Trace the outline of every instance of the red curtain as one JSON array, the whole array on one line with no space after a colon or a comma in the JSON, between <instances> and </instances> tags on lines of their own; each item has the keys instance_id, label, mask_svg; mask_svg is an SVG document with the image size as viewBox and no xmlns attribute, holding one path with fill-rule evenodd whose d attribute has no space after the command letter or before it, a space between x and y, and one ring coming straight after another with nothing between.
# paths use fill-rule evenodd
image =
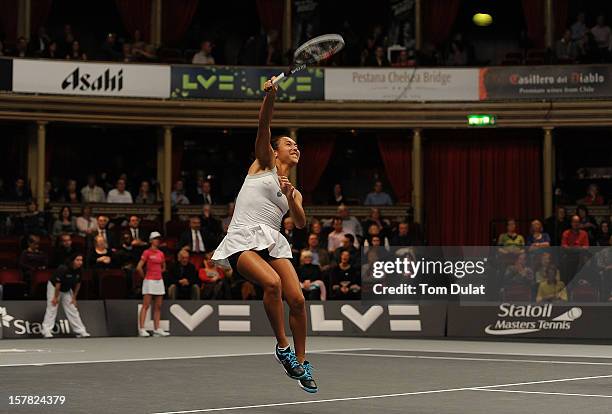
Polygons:
<instances>
[{"instance_id":1,"label":"red curtain","mask_svg":"<svg viewBox=\"0 0 612 414\"><path fill-rule=\"evenodd\" d=\"M150 33L152 10L152 0L115 0L119 13L130 38L132 37L136 29L140 30L143 39L146 43L150 41Z\"/></svg>"},{"instance_id":2,"label":"red curtain","mask_svg":"<svg viewBox=\"0 0 612 414\"><path fill-rule=\"evenodd\" d=\"M542 213L541 170L541 139L537 133L530 134L513 131L446 131L438 136L428 140L425 150L425 205L428 239L432 245L489 245L491 221L511 217L521 220L540 218Z\"/></svg>"},{"instance_id":3,"label":"red curtain","mask_svg":"<svg viewBox=\"0 0 612 414\"><path fill-rule=\"evenodd\" d=\"M545 0L522 0L523 11L527 28L527 33L529 38L533 43L535 48L544 48L545 44Z\"/></svg>"},{"instance_id":4,"label":"red curtain","mask_svg":"<svg viewBox=\"0 0 612 414\"><path fill-rule=\"evenodd\" d=\"M180 41L188 29L193 19L198 8L199 0L173 0L171 1L163 1L162 6L162 42L166 45L171 45Z\"/></svg>"},{"instance_id":5,"label":"red curtain","mask_svg":"<svg viewBox=\"0 0 612 414\"><path fill-rule=\"evenodd\" d=\"M378 146L387 176L399 203L407 203L411 201L412 185L412 161L411 140L407 139L405 135L387 133L378 135Z\"/></svg>"},{"instance_id":6,"label":"red curtain","mask_svg":"<svg viewBox=\"0 0 612 414\"><path fill-rule=\"evenodd\" d=\"M298 165L298 175L304 201L308 203L312 202L312 193L316 188L324 171L327 166L333 151L335 143L335 134L326 134L323 133L315 135L300 136L299 142L300 152L300 161Z\"/></svg>"},{"instance_id":7,"label":"red curtain","mask_svg":"<svg viewBox=\"0 0 612 414\"><path fill-rule=\"evenodd\" d=\"M278 31L280 37L282 26L285 0L257 0L256 5L261 24L266 32L273 29Z\"/></svg>"},{"instance_id":8,"label":"red curtain","mask_svg":"<svg viewBox=\"0 0 612 414\"><path fill-rule=\"evenodd\" d=\"M448 40L459 10L460 0L428 0L423 2L423 24L424 36L426 40L432 43L436 46L440 46Z\"/></svg>"},{"instance_id":9,"label":"red curtain","mask_svg":"<svg viewBox=\"0 0 612 414\"><path fill-rule=\"evenodd\" d=\"M18 0L0 0L0 33L3 33L6 37L6 41L13 44L16 42L17 36L18 8Z\"/></svg>"}]
</instances>

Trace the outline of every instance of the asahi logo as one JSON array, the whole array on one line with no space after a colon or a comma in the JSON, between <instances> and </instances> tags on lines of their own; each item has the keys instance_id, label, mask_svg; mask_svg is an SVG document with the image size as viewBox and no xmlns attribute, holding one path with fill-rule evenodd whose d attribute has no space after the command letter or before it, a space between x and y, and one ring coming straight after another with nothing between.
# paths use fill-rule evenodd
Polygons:
<instances>
[{"instance_id":1,"label":"asahi logo","mask_svg":"<svg viewBox=\"0 0 612 414\"><path fill-rule=\"evenodd\" d=\"M108 68L98 75L86 72L79 67L78 67L64 79L61 86L62 90L67 91L73 90L99 92L120 92L123 88L123 69L119 69L118 71L113 71L109 68Z\"/></svg>"},{"instance_id":2,"label":"asahi logo","mask_svg":"<svg viewBox=\"0 0 612 414\"><path fill-rule=\"evenodd\" d=\"M9 314L5 307L0 307L0 315L2 326L5 328L11 328L11 322L14 335L41 335L42 324L39 322L33 322L28 320L18 319ZM57 320L51 331L52 334L70 334L71 332L70 326L68 320L64 319L60 320Z\"/></svg>"},{"instance_id":3,"label":"asahi logo","mask_svg":"<svg viewBox=\"0 0 612 414\"><path fill-rule=\"evenodd\" d=\"M502 303L499 308L498 319L494 324L488 325L485 329L486 333L492 335L515 335L533 333L543 331L565 331L570 330L574 321L582 316L582 309L578 307L574 307L567 311L553 318L553 304L539 305L515 305L506 303Z\"/></svg>"}]
</instances>

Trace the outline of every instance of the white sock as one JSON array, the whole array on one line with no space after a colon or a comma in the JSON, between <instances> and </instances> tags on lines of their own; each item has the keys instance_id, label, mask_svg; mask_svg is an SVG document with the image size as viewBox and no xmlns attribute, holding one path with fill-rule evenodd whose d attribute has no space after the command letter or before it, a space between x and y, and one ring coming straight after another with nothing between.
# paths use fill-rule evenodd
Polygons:
<instances>
[{"instance_id":1,"label":"white sock","mask_svg":"<svg viewBox=\"0 0 612 414\"><path fill-rule=\"evenodd\" d=\"M277 343L277 349L281 352L285 352L289 350L290 346L291 345L289 345L284 348L280 348Z\"/></svg>"}]
</instances>

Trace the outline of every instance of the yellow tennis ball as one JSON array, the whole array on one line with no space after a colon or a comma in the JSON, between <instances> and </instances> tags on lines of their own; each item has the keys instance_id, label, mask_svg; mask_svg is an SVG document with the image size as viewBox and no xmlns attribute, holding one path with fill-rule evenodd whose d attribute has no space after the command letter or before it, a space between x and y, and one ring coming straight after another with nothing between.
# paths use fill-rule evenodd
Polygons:
<instances>
[{"instance_id":1,"label":"yellow tennis ball","mask_svg":"<svg viewBox=\"0 0 612 414\"><path fill-rule=\"evenodd\" d=\"M476 13L473 17L473 21L476 25L481 26L487 26L491 24L493 20L491 15L484 13Z\"/></svg>"}]
</instances>

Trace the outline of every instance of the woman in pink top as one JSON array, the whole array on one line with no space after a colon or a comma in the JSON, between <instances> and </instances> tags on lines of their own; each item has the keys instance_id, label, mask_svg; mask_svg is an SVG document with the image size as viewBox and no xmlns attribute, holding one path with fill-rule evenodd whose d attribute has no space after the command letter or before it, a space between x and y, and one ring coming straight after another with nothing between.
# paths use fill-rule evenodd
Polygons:
<instances>
[{"instance_id":1,"label":"woman in pink top","mask_svg":"<svg viewBox=\"0 0 612 414\"><path fill-rule=\"evenodd\" d=\"M164 253L159 248L161 241L161 236L159 232L152 232L149 237L150 244L150 248L144 251L139 262L136 270L140 275L144 277L142 288L143 298L143 304L139 316L139 336L146 337L151 336L144 327L145 320L153 295L155 298L154 307L153 311L154 327L153 336L169 336L169 333L160 328L160 318L162 301L165 293L165 289L162 275L166 269ZM146 267L146 273L143 272L143 267Z\"/></svg>"}]
</instances>

